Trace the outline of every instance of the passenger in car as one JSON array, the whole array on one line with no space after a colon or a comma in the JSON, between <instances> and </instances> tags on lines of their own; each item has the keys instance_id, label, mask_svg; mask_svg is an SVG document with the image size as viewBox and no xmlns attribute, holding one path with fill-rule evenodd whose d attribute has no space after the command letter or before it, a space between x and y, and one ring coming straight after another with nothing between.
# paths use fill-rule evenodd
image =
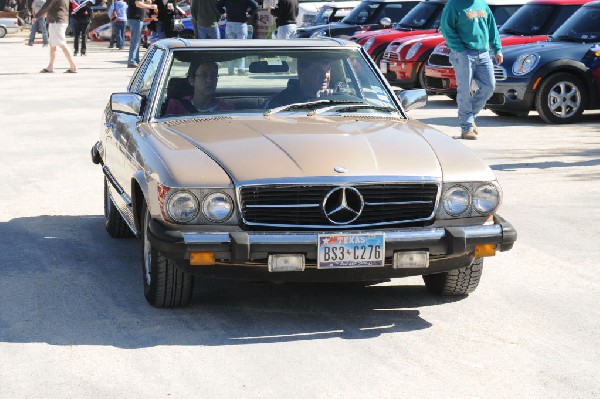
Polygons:
<instances>
[{"instance_id":1,"label":"passenger in car","mask_svg":"<svg viewBox=\"0 0 600 399\"><path fill-rule=\"evenodd\" d=\"M289 104L306 102L315 99L324 94L328 94L331 77L331 65L330 61L324 60L306 60L298 59L298 79L293 79L288 82L287 88L274 96L269 100L266 106L268 108L273 108Z\"/></svg>"},{"instance_id":2,"label":"passenger in car","mask_svg":"<svg viewBox=\"0 0 600 399\"><path fill-rule=\"evenodd\" d=\"M234 106L214 97L218 81L218 66L215 62L209 61L190 64L187 75L188 81L193 88L193 94L179 98L172 98L168 100L166 112L166 116L173 115L180 115L233 110Z\"/></svg>"}]
</instances>

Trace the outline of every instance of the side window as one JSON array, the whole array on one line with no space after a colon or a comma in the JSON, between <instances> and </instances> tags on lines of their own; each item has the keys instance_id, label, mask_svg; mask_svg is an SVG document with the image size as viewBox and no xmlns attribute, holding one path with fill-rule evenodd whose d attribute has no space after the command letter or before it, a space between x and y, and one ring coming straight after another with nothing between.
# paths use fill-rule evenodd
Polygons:
<instances>
[{"instance_id":1,"label":"side window","mask_svg":"<svg viewBox=\"0 0 600 399\"><path fill-rule=\"evenodd\" d=\"M146 57L139 73L139 77L133 88L133 91L144 96L148 96L150 92L160 65L162 59L166 51L156 47L151 54Z\"/></svg>"}]
</instances>

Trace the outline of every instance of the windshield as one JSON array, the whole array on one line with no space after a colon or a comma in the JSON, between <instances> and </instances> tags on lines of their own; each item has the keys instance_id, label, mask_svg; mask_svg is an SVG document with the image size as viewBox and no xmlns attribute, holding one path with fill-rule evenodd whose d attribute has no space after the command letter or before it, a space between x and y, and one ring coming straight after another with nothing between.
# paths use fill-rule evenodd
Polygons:
<instances>
[{"instance_id":1,"label":"windshield","mask_svg":"<svg viewBox=\"0 0 600 399\"><path fill-rule=\"evenodd\" d=\"M401 28L422 29L427 28L436 29L439 27L441 15L444 5L435 3L420 3L414 8L401 20L399 24Z\"/></svg>"},{"instance_id":2,"label":"windshield","mask_svg":"<svg viewBox=\"0 0 600 399\"><path fill-rule=\"evenodd\" d=\"M571 16L580 6L578 5L568 6L564 6L537 4L526 4L513 14L500 29L500 33L504 34L519 35L550 35Z\"/></svg>"},{"instance_id":3,"label":"windshield","mask_svg":"<svg viewBox=\"0 0 600 399\"><path fill-rule=\"evenodd\" d=\"M555 32L552 36L552 40L560 40L571 39L584 42L596 42L600 41L600 7L596 8L590 7L582 7L570 18L562 25Z\"/></svg>"},{"instance_id":4,"label":"windshield","mask_svg":"<svg viewBox=\"0 0 600 399\"><path fill-rule=\"evenodd\" d=\"M397 115L398 109L383 82L357 48L341 48L337 49L248 49L240 50L222 49L216 50L180 49L176 50L159 93L158 105L154 114L156 118L190 115L218 115L252 113L268 114L281 111L321 113L317 109L327 107L327 112L393 113Z\"/></svg>"},{"instance_id":5,"label":"windshield","mask_svg":"<svg viewBox=\"0 0 600 399\"><path fill-rule=\"evenodd\" d=\"M387 17L391 19L392 23L400 21L418 2L388 3L373 3L365 1L356 6L350 14L342 20L342 22L353 25L374 24L378 24L382 18Z\"/></svg>"},{"instance_id":6,"label":"windshield","mask_svg":"<svg viewBox=\"0 0 600 399\"><path fill-rule=\"evenodd\" d=\"M349 14L353 8L351 7L345 7L339 8L335 6L323 6L317 14L313 22L314 25L322 25L330 23L339 21L343 18L349 15Z\"/></svg>"}]
</instances>

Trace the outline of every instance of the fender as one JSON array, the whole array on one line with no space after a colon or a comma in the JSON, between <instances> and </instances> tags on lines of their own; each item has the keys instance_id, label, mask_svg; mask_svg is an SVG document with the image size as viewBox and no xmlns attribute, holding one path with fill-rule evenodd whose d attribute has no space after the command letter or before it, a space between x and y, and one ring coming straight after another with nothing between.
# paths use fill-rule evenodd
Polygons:
<instances>
[{"instance_id":1,"label":"fender","mask_svg":"<svg viewBox=\"0 0 600 399\"><path fill-rule=\"evenodd\" d=\"M134 222L137 231L140 232L141 230L141 216L142 204L145 200L147 204L150 196L146 174L139 168L132 177L131 182L131 194L132 192L131 204Z\"/></svg>"},{"instance_id":2,"label":"fender","mask_svg":"<svg viewBox=\"0 0 600 399\"><path fill-rule=\"evenodd\" d=\"M544 65L535 71L528 83L526 92L533 93L537 93L537 87L534 91L533 85L540 77L543 79L551 75L561 72L566 72L571 73L581 79L586 88L592 87L593 83L591 75L589 72L589 68L581 62L570 59L558 59ZM588 101L591 94L587 89Z\"/></svg>"}]
</instances>

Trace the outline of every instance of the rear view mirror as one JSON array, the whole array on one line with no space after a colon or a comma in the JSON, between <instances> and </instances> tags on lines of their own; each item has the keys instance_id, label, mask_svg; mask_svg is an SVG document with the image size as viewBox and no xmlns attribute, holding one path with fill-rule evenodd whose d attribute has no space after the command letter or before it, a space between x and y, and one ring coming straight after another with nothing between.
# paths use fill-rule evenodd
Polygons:
<instances>
[{"instance_id":1,"label":"rear view mirror","mask_svg":"<svg viewBox=\"0 0 600 399\"><path fill-rule=\"evenodd\" d=\"M387 27L391 25L392 23L391 19L389 17L385 17L380 20L380 24L384 27Z\"/></svg>"},{"instance_id":2,"label":"rear view mirror","mask_svg":"<svg viewBox=\"0 0 600 399\"><path fill-rule=\"evenodd\" d=\"M289 72L289 64L285 61L281 61L281 63L270 63L267 61L255 61L250 64L249 69L249 73L278 73Z\"/></svg>"},{"instance_id":3,"label":"rear view mirror","mask_svg":"<svg viewBox=\"0 0 600 399\"><path fill-rule=\"evenodd\" d=\"M124 113L125 114L139 116L141 113L143 101L143 97L141 95L132 93L112 93L110 101L111 110L114 112Z\"/></svg>"},{"instance_id":4,"label":"rear view mirror","mask_svg":"<svg viewBox=\"0 0 600 399\"><path fill-rule=\"evenodd\" d=\"M402 107L404 111L407 111L425 106L428 99L426 90L422 89L415 89L411 90L394 90L395 94L397 95L401 102Z\"/></svg>"}]
</instances>

